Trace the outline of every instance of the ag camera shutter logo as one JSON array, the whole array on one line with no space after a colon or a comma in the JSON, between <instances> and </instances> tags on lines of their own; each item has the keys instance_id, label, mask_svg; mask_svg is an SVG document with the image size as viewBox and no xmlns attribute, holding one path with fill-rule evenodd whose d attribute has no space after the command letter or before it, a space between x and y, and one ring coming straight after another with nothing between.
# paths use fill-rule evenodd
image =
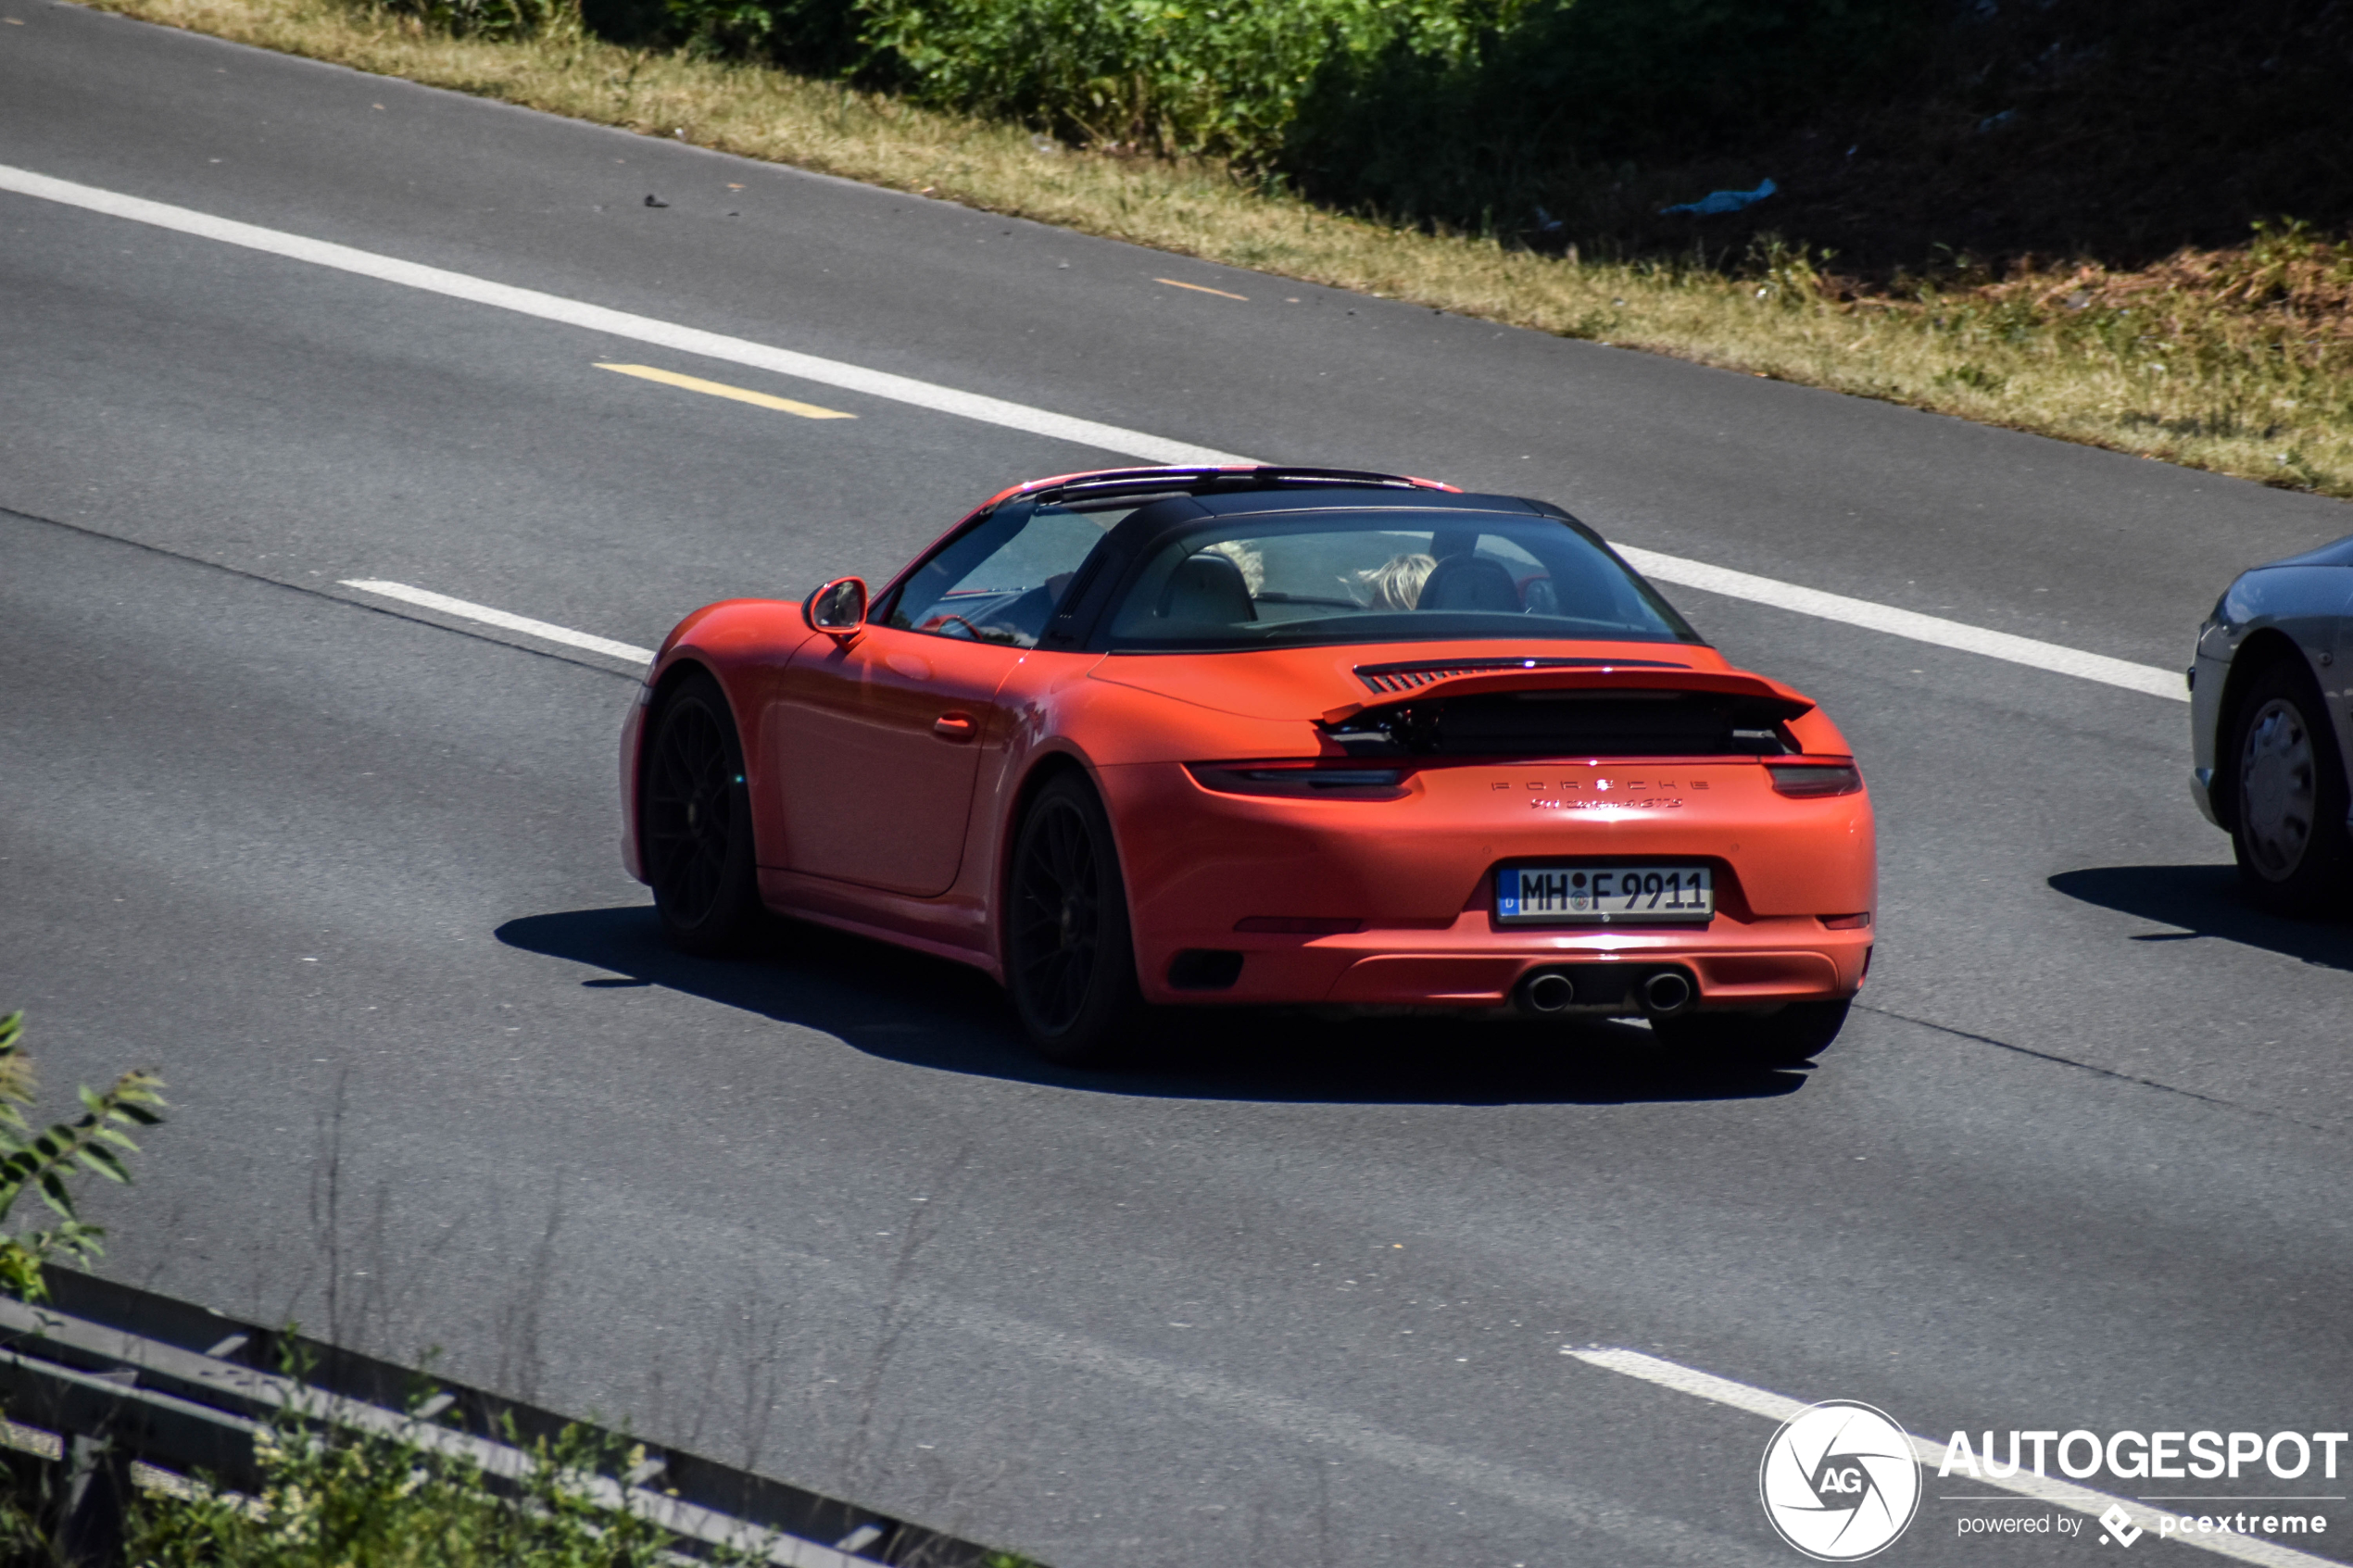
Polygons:
<instances>
[{"instance_id":1,"label":"ag camera shutter logo","mask_svg":"<svg viewBox=\"0 0 2353 1568\"><path fill-rule=\"evenodd\" d=\"M1759 1474L1760 1497L1768 1520L1790 1547L1816 1561L1841 1562L1870 1558L1898 1538L1912 1521L1920 1499L1921 1479L1906 1434L1882 1411L1856 1401L1832 1400L1812 1405L1783 1424L1768 1445Z\"/></svg>"}]
</instances>

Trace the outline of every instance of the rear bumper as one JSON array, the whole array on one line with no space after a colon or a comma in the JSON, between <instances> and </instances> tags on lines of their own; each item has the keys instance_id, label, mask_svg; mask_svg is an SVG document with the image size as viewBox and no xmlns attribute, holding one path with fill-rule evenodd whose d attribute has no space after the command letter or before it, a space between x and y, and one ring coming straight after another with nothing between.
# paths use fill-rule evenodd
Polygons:
<instances>
[{"instance_id":1,"label":"rear bumper","mask_svg":"<svg viewBox=\"0 0 2353 1568\"><path fill-rule=\"evenodd\" d=\"M1874 832L1867 795L1803 799L1776 795L1761 764L1728 759L1692 763L1475 764L1423 769L1397 799L1350 801L1241 797L1205 790L1176 765L1127 765L1100 769L1126 876L1141 985L1151 1001L1487 1008L1504 1005L1530 971L1549 964L1632 965L1679 968L1704 1007L1762 1007L1853 995L1874 935L1869 925L1832 931L1824 918L1868 916L1876 907ZM1513 861L1574 862L1588 858L1713 865L1718 912L1705 926L1532 926L1499 923L1492 912L1494 867Z\"/></svg>"},{"instance_id":2,"label":"rear bumper","mask_svg":"<svg viewBox=\"0 0 2353 1568\"><path fill-rule=\"evenodd\" d=\"M1623 969L1625 980L1596 985L1580 979L1579 1012L1636 1014L1640 978L1667 968L1680 971L1693 983L1701 1009L1750 1009L1853 996L1862 985L1874 935L1870 929L1829 931L1816 919L1794 917L1739 922L1721 915L1705 928L1616 929L1497 928L1484 911L1466 911L1450 930L1373 930L1340 935L1307 937L1234 933L1219 938L1217 949L1240 954L1231 984L1211 991L1170 985L1171 969L1185 972L1184 949L1139 952L1145 994L1155 1004L1327 1005L1491 1009L1510 1005L1520 985L1535 972L1559 969L1579 976Z\"/></svg>"}]
</instances>

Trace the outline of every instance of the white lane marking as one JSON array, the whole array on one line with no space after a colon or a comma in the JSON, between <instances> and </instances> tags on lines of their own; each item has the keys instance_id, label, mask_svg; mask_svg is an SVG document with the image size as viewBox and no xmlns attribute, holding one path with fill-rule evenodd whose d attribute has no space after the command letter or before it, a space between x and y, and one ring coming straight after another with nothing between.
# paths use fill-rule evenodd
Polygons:
<instances>
[{"instance_id":1,"label":"white lane marking","mask_svg":"<svg viewBox=\"0 0 2353 1568\"><path fill-rule=\"evenodd\" d=\"M1250 459L1126 429L685 326L120 194L0 165L0 189L639 342L734 363L1162 464L1181 465L1244 464Z\"/></svg>"},{"instance_id":2,"label":"white lane marking","mask_svg":"<svg viewBox=\"0 0 2353 1568\"><path fill-rule=\"evenodd\" d=\"M1155 462L1178 465L1244 465L1253 459L852 365L789 351L91 187L0 164L0 189L626 338L749 366ZM2183 678L2175 672L1622 545L1618 552L1640 571L1659 580L2184 702Z\"/></svg>"},{"instance_id":3,"label":"white lane marking","mask_svg":"<svg viewBox=\"0 0 2353 1568\"><path fill-rule=\"evenodd\" d=\"M2183 673L1865 600L1845 596L1641 548L1614 544L1618 553L1646 577L1943 646L2184 702L2190 697Z\"/></svg>"},{"instance_id":4,"label":"white lane marking","mask_svg":"<svg viewBox=\"0 0 2353 1568\"><path fill-rule=\"evenodd\" d=\"M1562 1353L1590 1364L1782 1423L1808 1407L1802 1401L1636 1351L1610 1348L1564 1348ZM2175 1517L2134 1499L2103 1493L2070 1482L2023 1472L2012 1477L1969 1477L1968 1486L1984 1485L2096 1518L2111 1508L2120 1508L2155 1540L2161 1518ZM2162 1538L2267 1568L2343 1568L2343 1564L2259 1537L2175 1533ZM1933 1470L1944 1462L1946 1446L1906 1434L1916 1460Z\"/></svg>"},{"instance_id":5,"label":"white lane marking","mask_svg":"<svg viewBox=\"0 0 2353 1568\"><path fill-rule=\"evenodd\" d=\"M381 580L341 580L340 585L570 646L582 648L629 661L650 664L656 650L636 646L398 583Z\"/></svg>"},{"instance_id":6,"label":"white lane marking","mask_svg":"<svg viewBox=\"0 0 2353 1568\"><path fill-rule=\"evenodd\" d=\"M1248 1422L1314 1452L1337 1449L1445 1487L1441 1497L1475 1493L1626 1542L1636 1560L1692 1564L1695 1568L1786 1568L1788 1558L1681 1520L1654 1515L1567 1478L1557 1459L1527 1464L1493 1459L1391 1430L1349 1410L1139 1354L1038 1323L982 1309L955 1295L909 1291L909 1310L923 1310L926 1323L937 1323L1014 1354L1176 1402L1202 1424Z\"/></svg>"}]
</instances>

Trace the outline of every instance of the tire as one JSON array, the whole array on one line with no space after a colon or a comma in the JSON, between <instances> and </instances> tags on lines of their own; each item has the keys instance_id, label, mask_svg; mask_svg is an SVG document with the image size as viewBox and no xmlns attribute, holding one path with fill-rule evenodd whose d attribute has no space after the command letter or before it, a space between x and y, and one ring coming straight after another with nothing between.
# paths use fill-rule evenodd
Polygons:
<instances>
[{"instance_id":1,"label":"tire","mask_svg":"<svg viewBox=\"0 0 2353 1568\"><path fill-rule=\"evenodd\" d=\"M640 795L641 848L664 935L673 947L694 955L717 956L740 951L757 932L764 916L758 891L749 802L741 747L728 704L714 678L699 672L685 678L667 696L650 727Z\"/></svg>"},{"instance_id":2,"label":"tire","mask_svg":"<svg viewBox=\"0 0 2353 1568\"><path fill-rule=\"evenodd\" d=\"M1007 982L1016 1012L1036 1051L1048 1060L1065 1066L1103 1066L1117 1060L1137 1039L1146 1015L1136 973L1129 914L1108 819L1095 792L1082 778L1067 773L1049 783L1029 805L1016 836L1007 887Z\"/></svg>"},{"instance_id":3,"label":"tire","mask_svg":"<svg viewBox=\"0 0 2353 1568\"><path fill-rule=\"evenodd\" d=\"M1793 1003L1767 1014L1730 1012L1698 1013L1652 1021L1653 1032L1670 1047L1715 1065L1749 1068L1795 1067L1809 1061L1835 1041L1849 1013L1849 998Z\"/></svg>"},{"instance_id":4,"label":"tire","mask_svg":"<svg viewBox=\"0 0 2353 1568\"><path fill-rule=\"evenodd\" d=\"M2293 662L2279 662L2258 674L2233 709L2223 759L2233 771L2233 849L2243 879L2256 901L2280 914L2310 915L2342 906L2353 860L2347 825L2347 794L2334 733L2319 693L2307 672Z\"/></svg>"}]
</instances>

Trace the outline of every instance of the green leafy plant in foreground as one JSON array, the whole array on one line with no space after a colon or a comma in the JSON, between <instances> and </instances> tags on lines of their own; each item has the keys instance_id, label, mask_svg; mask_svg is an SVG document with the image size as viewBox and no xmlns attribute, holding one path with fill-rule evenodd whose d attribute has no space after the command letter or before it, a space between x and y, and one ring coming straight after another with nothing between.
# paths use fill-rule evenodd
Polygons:
<instances>
[{"instance_id":1,"label":"green leafy plant in foreground","mask_svg":"<svg viewBox=\"0 0 2353 1568\"><path fill-rule=\"evenodd\" d=\"M532 1462L513 1480L496 1479L443 1429L413 1413L403 1424L383 1431L317 1427L284 1414L256 1436L264 1483L251 1497L193 1483L179 1491L148 1493L132 1519L127 1559L146 1568L648 1568L673 1559L678 1540L635 1510L609 1507L594 1489L644 1457L625 1440L574 1425L552 1439L516 1444ZM705 1562L756 1562L756 1553L722 1553Z\"/></svg>"},{"instance_id":2,"label":"green leafy plant in foreground","mask_svg":"<svg viewBox=\"0 0 2353 1568\"><path fill-rule=\"evenodd\" d=\"M574 1424L549 1437L523 1439L508 1421L499 1442L522 1462L486 1467L481 1448L430 1415L434 1386L420 1379L402 1420L377 1428L321 1422L292 1406L281 1410L255 1436L260 1480L249 1494L219 1487L197 1476L147 1491L133 1504L124 1559L141 1568L666 1568L697 1562L716 1568L748 1568L774 1562L778 1537L750 1532L727 1545L687 1540L648 1515L647 1492L629 1487L648 1456L632 1439ZM994 1553L984 1559L987 1568L1040 1568L1018 1554ZM307 1363L296 1361L287 1372L301 1383Z\"/></svg>"},{"instance_id":3,"label":"green leafy plant in foreground","mask_svg":"<svg viewBox=\"0 0 2353 1568\"><path fill-rule=\"evenodd\" d=\"M0 1292L26 1301L42 1301L47 1293L41 1266L54 1256L82 1262L101 1255L104 1228L79 1219L70 1185L87 1173L124 1185L132 1179L122 1156L139 1151L126 1129L161 1123L163 1080L150 1069L126 1071L103 1093L82 1085L78 1092L84 1114L36 1130L27 1117L39 1089L34 1067L23 1046L23 1014L16 1011L0 1018ZM16 1228L11 1223L17 1204L30 1190L58 1220L46 1228Z\"/></svg>"}]
</instances>

